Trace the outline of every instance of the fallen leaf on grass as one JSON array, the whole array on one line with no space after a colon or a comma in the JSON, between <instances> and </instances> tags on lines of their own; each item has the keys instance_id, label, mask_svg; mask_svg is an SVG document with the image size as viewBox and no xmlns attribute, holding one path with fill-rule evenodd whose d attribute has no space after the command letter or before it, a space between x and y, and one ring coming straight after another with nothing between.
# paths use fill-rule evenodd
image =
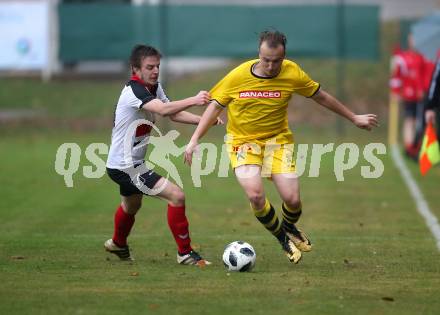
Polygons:
<instances>
[{"instance_id":1,"label":"fallen leaf on grass","mask_svg":"<svg viewBox=\"0 0 440 315\"><path fill-rule=\"evenodd\" d=\"M154 310L158 308L159 306L159 304L150 304L148 305L149 309Z\"/></svg>"},{"instance_id":2,"label":"fallen leaf on grass","mask_svg":"<svg viewBox=\"0 0 440 315\"><path fill-rule=\"evenodd\" d=\"M11 256L11 259L14 260L24 260L25 258L25 256L15 255L17 256Z\"/></svg>"},{"instance_id":3,"label":"fallen leaf on grass","mask_svg":"<svg viewBox=\"0 0 440 315\"><path fill-rule=\"evenodd\" d=\"M206 267L206 262L203 260L201 260L197 262L196 265L198 267L202 269Z\"/></svg>"}]
</instances>

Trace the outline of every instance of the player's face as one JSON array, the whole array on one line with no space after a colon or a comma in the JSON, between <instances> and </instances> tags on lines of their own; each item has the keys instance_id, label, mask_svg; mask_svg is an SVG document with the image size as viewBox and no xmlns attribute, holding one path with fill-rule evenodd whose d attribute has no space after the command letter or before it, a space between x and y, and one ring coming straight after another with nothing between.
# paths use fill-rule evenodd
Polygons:
<instances>
[{"instance_id":1,"label":"player's face","mask_svg":"<svg viewBox=\"0 0 440 315\"><path fill-rule=\"evenodd\" d=\"M259 60L260 58L259 64L260 68L265 76L273 76L277 75L280 71L282 63L284 59L285 55L284 47L281 45L279 45L275 48L269 47L266 42L263 42L260 47L259 54Z\"/></svg>"},{"instance_id":2,"label":"player's face","mask_svg":"<svg viewBox=\"0 0 440 315\"><path fill-rule=\"evenodd\" d=\"M159 75L160 57L156 56L149 56L142 59L141 66L140 68L135 68L134 70L136 75L140 78L145 82L152 85L156 84L158 80Z\"/></svg>"}]
</instances>

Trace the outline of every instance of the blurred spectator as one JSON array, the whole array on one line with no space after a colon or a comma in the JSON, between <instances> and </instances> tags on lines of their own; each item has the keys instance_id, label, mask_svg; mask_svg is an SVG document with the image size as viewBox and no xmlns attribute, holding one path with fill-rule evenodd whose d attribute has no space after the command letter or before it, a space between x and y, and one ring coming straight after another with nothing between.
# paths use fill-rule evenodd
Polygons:
<instances>
[{"instance_id":1,"label":"blurred spectator","mask_svg":"<svg viewBox=\"0 0 440 315\"><path fill-rule=\"evenodd\" d=\"M392 73L390 83L391 92L396 95L404 109L404 118L402 131L403 135L403 141L406 154L410 157L417 159L421 136L423 133L424 117L423 119L424 108L423 101L429 87L429 82L434 65L421 54L414 49L412 35L408 35L408 50L395 49L392 61Z\"/></svg>"},{"instance_id":2,"label":"blurred spectator","mask_svg":"<svg viewBox=\"0 0 440 315\"><path fill-rule=\"evenodd\" d=\"M437 60L434 73L433 72L432 78L430 84L425 115L426 122L433 122L436 126L437 134L437 138L440 139L440 116L439 112L440 108L440 58L437 58Z\"/></svg>"}]
</instances>

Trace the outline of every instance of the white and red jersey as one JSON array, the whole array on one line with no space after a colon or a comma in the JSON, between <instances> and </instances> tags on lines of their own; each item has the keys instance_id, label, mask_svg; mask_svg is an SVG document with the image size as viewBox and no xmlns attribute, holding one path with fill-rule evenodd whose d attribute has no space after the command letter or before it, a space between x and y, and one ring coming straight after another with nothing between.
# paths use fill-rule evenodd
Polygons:
<instances>
[{"instance_id":1,"label":"white and red jersey","mask_svg":"<svg viewBox=\"0 0 440 315\"><path fill-rule=\"evenodd\" d=\"M422 100L428 88L427 82L432 74L432 67L430 67L430 62L419 53L412 50L402 51L395 54L392 59L392 73L390 83L390 87L392 92L400 96L403 100L413 102L418 102Z\"/></svg>"},{"instance_id":2,"label":"white and red jersey","mask_svg":"<svg viewBox=\"0 0 440 315\"><path fill-rule=\"evenodd\" d=\"M142 80L135 76L133 76L125 86L122 91L117 104L115 112L114 126L112 132L111 144L106 165L108 168L117 169L124 169L144 162L150 132L155 121L155 114L142 108L145 104L156 98L165 103L170 102L159 82L156 86L147 86ZM146 119L149 123L144 123Z\"/></svg>"}]
</instances>

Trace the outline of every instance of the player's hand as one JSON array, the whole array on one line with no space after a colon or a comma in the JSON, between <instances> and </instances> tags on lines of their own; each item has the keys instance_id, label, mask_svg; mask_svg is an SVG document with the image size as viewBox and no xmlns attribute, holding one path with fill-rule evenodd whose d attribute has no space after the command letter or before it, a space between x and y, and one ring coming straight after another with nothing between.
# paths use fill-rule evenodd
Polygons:
<instances>
[{"instance_id":1,"label":"player's hand","mask_svg":"<svg viewBox=\"0 0 440 315\"><path fill-rule=\"evenodd\" d=\"M425 119L428 124L430 122L434 124L435 122L435 111L433 110L427 110L425 113Z\"/></svg>"},{"instance_id":2,"label":"player's hand","mask_svg":"<svg viewBox=\"0 0 440 315\"><path fill-rule=\"evenodd\" d=\"M194 153L197 153L198 151L198 143L196 142L190 141L187 145L184 154L184 163L189 165L190 166L191 166Z\"/></svg>"},{"instance_id":3,"label":"player's hand","mask_svg":"<svg viewBox=\"0 0 440 315\"><path fill-rule=\"evenodd\" d=\"M224 121L219 117L217 117L217 118L213 125L224 125Z\"/></svg>"},{"instance_id":4,"label":"player's hand","mask_svg":"<svg viewBox=\"0 0 440 315\"><path fill-rule=\"evenodd\" d=\"M373 114L365 114L363 115L355 115L353 121L354 124L358 127L362 129L367 129L365 130L371 131L373 127L377 127L379 126L377 118L377 115Z\"/></svg>"},{"instance_id":5,"label":"player's hand","mask_svg":"<svg viewBox=\"0 0 440 315\"><path fill-rule=\"evenodd\" d=\"M193 101L194 105L202 106L208 104L210 100L210 94L206 91L200 91L197 95L193 97Z\"/></svg>"}]
</instances>

